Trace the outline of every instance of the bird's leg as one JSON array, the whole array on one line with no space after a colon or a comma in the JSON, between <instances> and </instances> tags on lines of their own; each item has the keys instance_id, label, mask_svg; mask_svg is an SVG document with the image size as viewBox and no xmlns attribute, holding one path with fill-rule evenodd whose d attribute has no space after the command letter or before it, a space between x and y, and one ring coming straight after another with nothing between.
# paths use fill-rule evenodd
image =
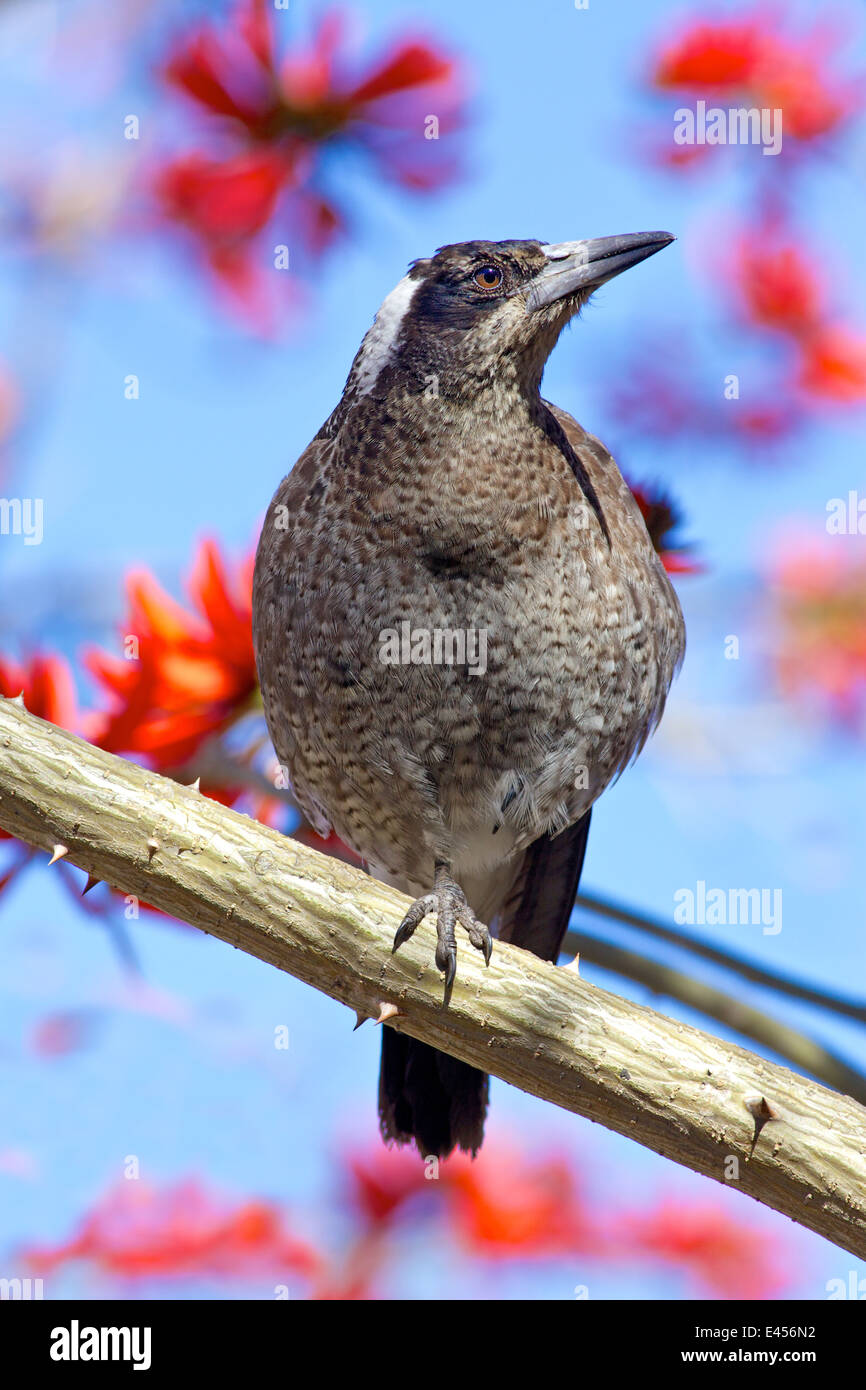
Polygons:
<instances>
[{"instance_id":1,"label":"bird's leg","mask_svg":"<svg viewBox=\"0 0 866 1390\"><path fill-rule=\"evenodd\" d=\"M482 952L488 965L492 951L492 940L486 926L477 920L468 903L461 887L452 877L448 863L437 860L434 871L434 891L417 899L406 914L395 935L392 953L397 951L412 935L425 916L435 911L437 916L437 945L435 955L436 967L445 973L445 990L444 1003L448 1002L456 973L457 955L455 928L457 923L464 927L473 946Z\"/></svg>"}]
</instances>

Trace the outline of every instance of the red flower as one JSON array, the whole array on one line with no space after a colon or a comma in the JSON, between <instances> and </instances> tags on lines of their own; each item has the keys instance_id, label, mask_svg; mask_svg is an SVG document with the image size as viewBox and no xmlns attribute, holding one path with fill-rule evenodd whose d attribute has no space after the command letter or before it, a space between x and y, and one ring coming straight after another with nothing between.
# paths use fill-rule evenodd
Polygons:
<instances>
[{"instance_id":1,"label":"red flower","mask_svg":"<svg viewBox=\"0 0 866 1390\"><path fill-rule=\"evenodd\" d=\"M366 1155L354 1154L347 1156L347 1164L351 1178L351 1201L354 1208L366 1221L373 1225L388 1221L412 1199L424 1192L436 1191L439 1187L439 1180L425 1179L425 1166L414 1150L400 1149L387 1149L380 1147Z\"/></svg>"},{"instance_id":2,"label":"red flower","mask_svg":"<svg viewBox=\"0 0 866 1390\"><path fill-rule=\"evenodd\" d=\"M859 404L866 400L866 338L841 327L826 325L806 339L802 345L799 384L809 394L837 404Z\"/></svg>"},{"instance_id":3,"label":"red flower","mask_svg":"<svg viewBox=\"0 0 866 1390\"><path fill-rule=\"evenodd\" d=\"M700 573L703 566L689 557L686 546L672 544L671 536L681 523L680 513L665 493L647 486L630 484L630 489L638 504L654 547L658 553L666 570L672 573Z\"/></svg>"},{"instance_id":4,"label":"red flower","mask_svg":"<svg viewBox=\"0 0 866 1390\"><path fill-rule=\"evenodd\" d=\"M597 1245L590 1220L579 1197L575 1178L566 1163L556 1157L537 1161L500 1146L493 1152L486 1148L474 1162L460 1152L441 1162L433 1177L416 1151L379 1148L365 1157L354 1155L348 1159L352 1180L352 1206L372 1226L383 1226L410 1209L420 1217L426 1210L416 1200L424 1196L448 1210L457 1239L476 1254L495 1257L547 1256Z\"/></svg>"},{"instance_id":5,"label":"red flower","mask_svg":"<svg viewBox=\"0 0 866 1390\"><path fill-rule=\"evenodd\" d=\"M157 769L171 769L188 760L208 737L221 732L247 707L258 689L251 630L251 556L231 576L215 542L206 540L199 548L189 586L193 607L190 612L170 598L147 572L133 573L126 582L131 607L123 625L125 640L131 641L130 659L117 658L98 650L88 654L87 665L100 684L114 697L114 712L93 717L90 740L112 752L144 754Z\"/></svg>"},{"instance_id":6,"label":"red flower","mask_svg":"<svg viewBox=\"0 0 866 1390\"><path fill-rule=\"evenodd\" d=\"M620 1229L630 1247L641 1253L652 1255L685 1268L713 1291L716 1297L747 1300L772 1297L785 1283L778 1247L766 1231L736 1223L717 1207L706 1205L685 1206L671 1201L662 1203L652 1211L627 1220Z\"/></svg>"},{"instance_id":7,"label":"red flower","mask_svg":"<svg viewBox=\"0 0 866 1390\"><path fill-rule=\"evenodd\" d=\"M251 245L270 220L280 197L299 182L299 165L286 151L254 150L215 160L197 152L168 163L156 178L155 191L167 216L190 230L203 245L207 263L221 287L257 329L268 332L272 325L276 291L287 278L274 272L273 261ZM318 245L322 236L311 230L310 242Z\"/></svg>"},{"instance_id":8,"label":"red flower","mask_svg":"<svg viewBox=\"0 0 866 1390\"><path fill-rule=\"evenodd\" d=\"M746 314L751 322L786 335L795 345L797 367L794 385L805 395L839 404L856 404L866 400L866 338L832 321L825 291L813 268L816 260L773 229L762 229L741 238L731 271Z\"/></svg>"},{"instance_id":9,"label":"red flower","mask_svg":"<svg viewBox=\"0 0 866 1390\"><path fill-rule=\"evenodd\" d=\"M264 227L272 215L280 192L292 172L290 163L283 157L265 151L244 153L222 160L212 160L201 154L188 155L168 165L160 175L158 189L169 215L191 227L211 246L229 245L249 239Z\"/></svg>"},{"instance_id":10,"label":"red flower","mask_svg":"<svg viewBox=\"0 0 866 1390\"><path fill-rule=\"evenodd\" d=\"M205 24L178 47L163 69L166 80L213 114L236 121L253 137L265 139L276 126L280 105L273 67L273 56L265 5L260 2L241 5L222 33Z\"/></svg>"},{"instance_id":11,"label":"red flower","mask_svg":"<svg viewBox=\"0 0 866 1390\"><path fill-rule=\"evenodd\" d=\"M451 177L455 170L438 138L458 124L461 97L454 63L423 40L403 40L366 73L353 72L340 55L343 19L334 13L323 16L308 48L297 43L281 60L276 54L265 0L242 0L235 16L222 29L206 23L180 43L164 68L164 77L198 106L218 141L213 153L181 156L171 161L156 177L155 191L166 216L192 232L204 247L209 266L239 305L253 311L257 323L266 324L265 251L253 245L279 208L282 243L287 227L308 254L321 255L346 223L345 213L320 184L322 149L335 144L372 156L382 175L410 189L430 190Z\"/></svg>"},{"instance_id":12,"label":"red flower","mask_svg":"<svg viewBox=\"0 0 866 1390\"><path fill-rule=\"evenodd\" d=\"M746 22L694 23L664 50L657 61L654 73L655 84L663 88L707 88L725 92L745 87L760 68L766 48L767 38L755 20Z\"/></svg>"},{"instance_id":13,"label":"red flower","mask_svg":"<svg viewBox=\"0 0 866 1390\"><path fill-rule=\"evenodd\" d=\"M70 669L65 661L56 655L36 654L24 665L0 657L0 695L10 698L22 693L26 708L35 715L61 727L74 730L78 719L74 682Z\"/></svg>"},{"instance_id":14,"label":"red flower","mask_svg":"<svg viewBox=\"0 0 866 1390\"><path fill-rule=\"evenodd\" d=\"M775 678L782 694L805 710L855 732L863 727L866 720L866 561L838 535L815 536L794 531L778 544L769 569L774 598L775 649L774 656ZM848 530L860 525L860 515L844 519Z\"/></svg>"},{"instance_id":15,"label":"red flower","mask_svg":"<svg viewBox=\"0 0 866 1390\"><path fill-rule=\"evenodd\" d=\"M74 730L79 721L73 677L67 664L61 657L37 653L24 664L0 657L0 696L13 698L21 694L29 712L61 727ZM29 863L35 852L31 847L17 841L5 831L0 828L0 840L7 841L12 857L11 865L0 877L0 894L10 885L20 871Z\"/></svg>"},{"instance_id":16,"label":"red flower","mask_svg":"<svg viewBox=\"0 0 866 1390\"><path fill-rule=\"evenodd\" d=\"M237 138L274 145L285 138L313 147L340 135L379 154L378 138L369 127L389 127L402 141L416 143L424 138L424 121L434 96L433 108L449 123L457 118L458 94L455 64L422 40L403 40L365 75L352 75L339 55L344 25L342 16L333 11L322 17L308 49L297 45L279 62L273 46L264 0L242 0L235 18L220 32L207 24L181 44L164 69L166 79L212 115L225 119Z\"/></svg>"},{"instance_id":17,"label":"red flower","mask_svg":"<svg viewBox=\"0 0 866 1390\"><path fill-rule=\"evenodd\" d=\"M861 91L852 83L843 83L829 65L830 41L826 36L814 33L797 38L781 33L772 14L758 14L741 19L693 22L659 54L651 77L657 88L710 97L725 96L761 108L783 110L784 136L807 142L833 130L863 104Z\"/></svg>"},{"instance_id":18,"label":"red flower","mask_svg":"<svg viewBox=\"0 0 866 1390\"><path fill-rule=\"evenodd\" d=\"M797 246L780 239L770 231L757 231L741 237L732 271L747 316L754 323L795 336L812 331L823 315L824 289L813 268L814 261Z\"/></svg>"},{"instance_id":19,"label":"red flower","mask_svg":"<svg viewBox=\"0 0 866 1390\"><path fill-rule=\"evenodd\" d=\"M473 1163L461 1158L449 1160L445 1172L455 1190L453 1206L457 1236L476 1253L499 1257L541 1257L600 1249L600 1241L577 1188L576 1180L568 1165L561 1159L532 1160L518 1154L503 1154L501 1149L494 1157L484 1150Z\"/></svg>"},{"instance_id":20,"label":"red flower","mask_svg":"<svg viewBox=\"0 0 866 1390\"><path fill-rule=\"evenodd\" d=\"M179 1277L202 1273L234 1277L260 1272L293 1273L309 1280L318 1274L323 1261L315 1249L288 1230L277 1206L255 1198L233 1207L211 1196L197 1181L192 1180L160 1192L134 1180L110 1190L81 1222L74 1238L56 1247L30 1248L22 1252L29 1265L42 1274L73 1260L90 1260L110 1274L128 1278L152 1276Z\"/></svg>"}]
</instances>

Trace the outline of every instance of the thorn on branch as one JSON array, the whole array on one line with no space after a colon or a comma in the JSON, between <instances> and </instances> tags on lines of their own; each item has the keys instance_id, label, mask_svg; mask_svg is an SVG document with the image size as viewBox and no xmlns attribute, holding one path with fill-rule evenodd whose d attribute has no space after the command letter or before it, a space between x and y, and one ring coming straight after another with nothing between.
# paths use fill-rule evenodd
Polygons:
<instances>
[{"instance_id":1,"label":"thorn on branch","mask_svg":"<svg viewBox=\"0 0 866 1390\"><path fill-rule=\"evenodd\" d=\"M404 1016L402 1012L397 1005L388 1002L380 1001L379 1008L379 1014L375 1021L377 1025L382 1024L398 1016Z\"/></svg>"},{"instance_id":2,"label":"thorn on branch","mask_svg":"<svg viewBox=\"0 0 866 1390\"><path fill-rule=\"evenodd\" d=\"M766 1123L780 1118L779 1112L762 1096L753 1095L744 1098L745 1107L753 1117L755 1125L754 1133L749 1154L749 1160L753 1156L760 1134Z\"/></svg>"}]
</instances>

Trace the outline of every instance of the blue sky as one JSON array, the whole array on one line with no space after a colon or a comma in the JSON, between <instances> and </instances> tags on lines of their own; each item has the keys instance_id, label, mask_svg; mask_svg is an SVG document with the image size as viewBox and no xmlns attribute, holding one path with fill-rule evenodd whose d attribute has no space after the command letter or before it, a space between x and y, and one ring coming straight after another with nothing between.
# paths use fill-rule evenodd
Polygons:
<instances>
[{"instance_id":1,"label":"blue sky","mask_svg":"<svg viewBox=\"0 0 866 1390\"><path fill-rule=\"evenodd\" d=\"M632 343L675 342L678 324L706 345L712 372L748 371L748 350L735 333L716 339L712 288L695 276L694 262L756 176L747 150L696 182L663 174L634 155L640 137L668 129L674 107L643 102L636 85L659 34L699 6L592 1L586 12L563 0L414 6L380 1L358 11L373 50L407 27L431 34L464 56L473 75L472 124L464 139L468 176L438 196L413 201L350 173L357 235L314 273L309 317L280 343L256 342L218 309L186 260L133 229L84 265L35 270L0 254L0 353L32 389L27 425L10 460L6 490L45 498L45 538L38 548L0 542L0 650L39 640L75 655L83 640L112 644L122 609L121 575L131 563L149 565L176 592L198 536L211 532L238 552L249 545L275 485L331 411L373 312L413 258L451 240L532 236L553 240L666 227L680 239L662 255L604 288L553 354L544 392L615 447L628 433L609 412L605 378ZM337 1141L373 1139L378 1037L369 1027L353 1035L348 1012L290 979L191 931L142 923L135 938L148 983L180 1001L175 1021L124 1008L120 973L106 933L88 923L40 868L0 903L0 1077L6 1114L0 1146L33 1153L36 1173L29 1180L0 1174L0 1246L60 1238L131 1152L158 1182L201 1170L226 1191L267 1193L297 1208L327 1202ZM784 929L772 937L753 927L702 928L704 935L831 988L861 991L864 919L862 749L805 726L769 699L763 678L762 557L782 515L796 514L820 530L828 498L862 485L862 417L793 445L775 464L739 463L707 444L690 453L628 439L627 471L670 484L709 572L680 582L690 650L662 731L639 763L602 801L595 816L584 884L670 919L676 890L696 884L781 887ZM0 42L0 102L21 136L16 156L40 159L63 146L108 150L117 159L143 158L116 135L125 112L142 110L144 127L170 128L177 115L146 77L147 65L94 102L84 74L47 65L37 20L3 13L0 32L18 24L19 43ZM572 1153L611 1203L662 1192L718 1197L748 1220L754 1208L617 1137L494 1082L492 1133L525 1133ZM866 322L863 200L852 173L862 156L862 128L841 162L819 161L798 178L798 212L813 242L828 249L847 316ZM33 1057L24 1044L37 1019L55 1009L98 1008L102 1025L91 1049L55 1062ZM825 1280L862 1266L820 1240L764 1214L798 1251L796 1296L820 1299ZM684 1296L679 1279L603 1266L589 1272L593 1297ZM491 1272L487 1292L568 1299L580 1270ZM453 1277L467 1293L478 1286L445 1255L406 1261L410 1289L435 1296ZM853 1028L824 1024L791 1005L783 1013L857 1061L863 1044ZM850 69L864 64L862 13L851 4ZM646 992L587 967L589 979L650 1003ZM273 1026L289 1024L290 1053L273 1054ZM724 636L741 635L741 660L723 659ZM126 374L140 376L140 400L123 399ZM305 26L314 7L296 3L291 20ZM87 1292L83 1275L56 1291ZM691 370L691 350L684 336L680 370ZM691 1017L666 999L656 1006Z\"/></svg>"}]
</instances>

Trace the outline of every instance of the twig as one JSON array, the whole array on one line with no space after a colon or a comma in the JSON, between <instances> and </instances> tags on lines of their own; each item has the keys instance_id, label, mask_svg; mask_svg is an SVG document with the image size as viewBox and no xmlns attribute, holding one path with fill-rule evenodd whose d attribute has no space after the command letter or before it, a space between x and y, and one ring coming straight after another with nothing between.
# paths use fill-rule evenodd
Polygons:
<instances>
[{"instance_id":1,"label":"twig","mask_svg":"<svg viewBox=\"0 0 866 1390\"><path fill-rule=\"evenodd\" d=\"M863 1000L822 991L791 977L770 971L739 953L724 950L635 910L582 891L576 899L576 906L608 919L633 927L643 933L671 943L690 953L711 961L757 984L861 1022L866 1022L866 1004Z\"/></svg>"}]
</instances>

